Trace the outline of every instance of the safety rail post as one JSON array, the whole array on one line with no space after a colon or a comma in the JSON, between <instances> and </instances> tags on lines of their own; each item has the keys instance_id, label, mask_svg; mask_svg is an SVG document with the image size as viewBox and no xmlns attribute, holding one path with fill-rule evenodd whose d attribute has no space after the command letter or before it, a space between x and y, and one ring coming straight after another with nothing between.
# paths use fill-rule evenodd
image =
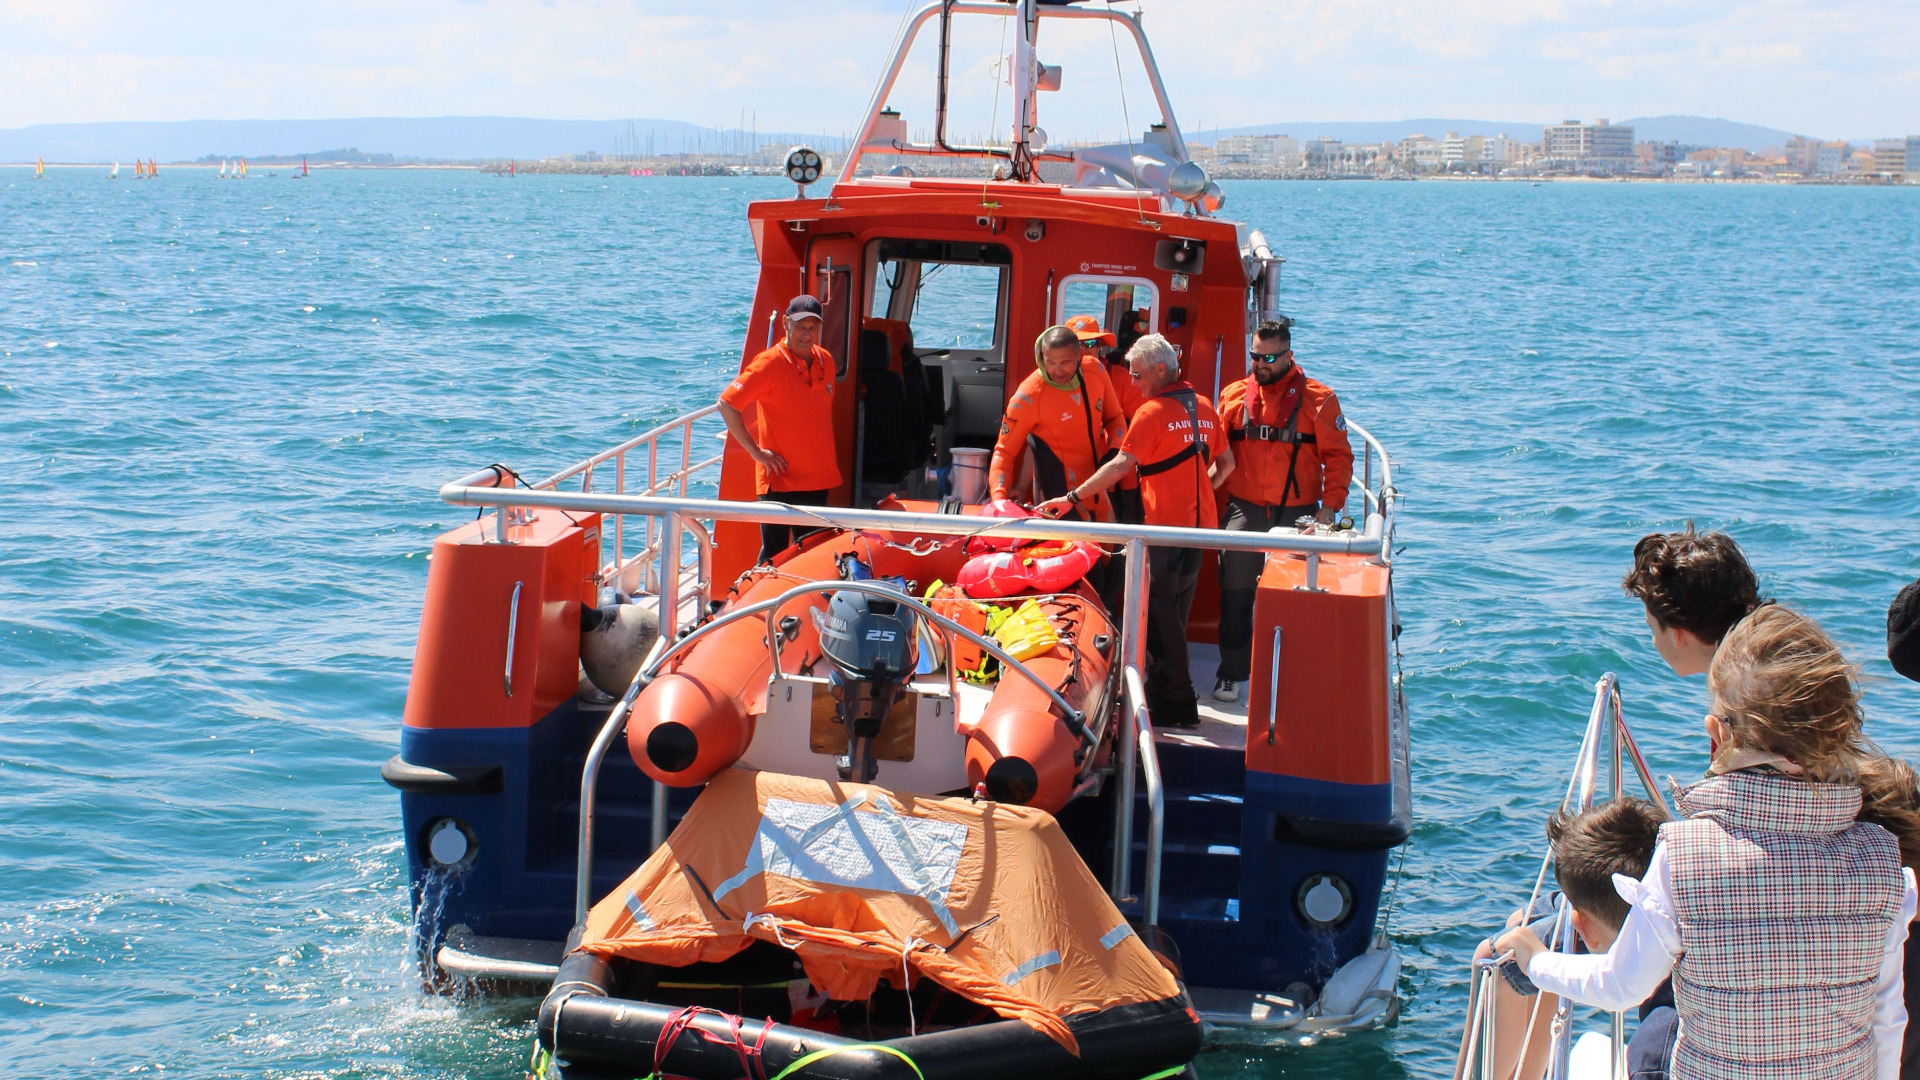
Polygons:
<instances>
[{"instance_id":1,"label":"safety rail post","mask_svg":"<svg viewBox=\"0 0 1920 1080\"><path fill-rule=\"evenodd\" d=\"M1115 742L1114 761L1115 796L1114 845L1109 893L1117 901L1127 898L1130 879L1134 789L1134 766L1141 718L1145 713L1145 703L1142 699L1128 702L1123 712L1123 728ZM1121 644L1121 664L1136 671L1145 667L1145 639L1146 593L1150 579L1145 544L1141 539L1127 541L1125 552L1125 581Z\"/></svg>"},{"instance_id":2,"label":"safety rail post","mask_svg":"<svg viewBox=\"0 0 1920 1080\"><path fill-rule=\"evenodd\" d=\"M1125 672L1128 711L1133 717L1132 725L1138 745L1140 765L1146 782L1149 808L1148 835L1142 895L1143 913L1147 925L1158 925L1165 813L1165 797L1157 751L1145 704L1143 680L1138 668L1129 664Z\"/></svg>"},{"instance_id":3,"label":"safety rail post","mask_svg":"<svg viewBox=\"0 0 1920 1080\"><path fill-rule=\"evenodd\" d=\"M625 514L615 514L613 543L614 551L612 562L615 573L615 590L620 585L619 575L624 564L624 528ZM626 495L625 474L626 454L623 449L616 457L616 494Z\"/></svg>"},{"instance_id":4,"label":"safety rail post","mask_svg":"<svg viewBox=\"0 0 1920 1080\"><path fill-rule=\"evenodd\" d=\"M625 723L633 702L647 681L647 672L665 645L665 638L657 638L647 662L643 664L597 734L584 763L580 791L576 885L576 924L584 922L592 902L594 815L598 775L607 752Z\"/></svg>"},{"instance_id":5,"label":"safety rail post","mask_svg":"<svg viewBox=\"0 0 1920 1080\"><path fill-rule=\"evenodd\" d=\"M657 594L659 606L658 621L660 639L670 644L676 640L678 627L682 518L677 511L664 515L663 526L660 584ZM668 786L656 779L653 783L650 819L649 854L665 843L668 832Z\"/></svg>"}]
</instances>

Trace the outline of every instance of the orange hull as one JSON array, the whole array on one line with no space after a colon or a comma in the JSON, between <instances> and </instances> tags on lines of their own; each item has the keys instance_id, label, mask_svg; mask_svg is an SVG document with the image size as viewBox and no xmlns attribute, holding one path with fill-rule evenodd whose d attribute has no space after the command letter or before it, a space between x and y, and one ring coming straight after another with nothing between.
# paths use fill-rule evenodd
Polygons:
<instances>
[{"instance_id":1,"label":"orange hull","mask_svg":"<svg viewBox=\"0 0 1920 1080\"><path fill-rule=\"evenodd\" d=\"M651 778L675 787L698 786L736 762L753 743L756 723L766 709L765 695L772 668L762 620L749 618L723 628L694 647L636 699L628 725L629 748L637 764ZM1056 812L1070 799L1078 771L1074 753L1079 743L1040 688L1018 675L1002 678L985 711L967 734L966 773L969 784L985 783L995 801L1024 804ZM839 555L853 553L879 577L904 577L923 588L934 579L951 580L966 559L957 538L924 555L905 551L864 534L825 537L778 563L772 571L752 571L736 585L730 604L735 607L769 599L803 582L835 580ZM1027 661L1027 666L1091 718L1107 703L1108 660L1118 635L1099 603L1089 595L1065 595L1044 604L1063 640L1047 652ZM795 600L775 617L798 616L797 632L781 646L781 672L791 675L814 662L824 665L810 611L826 606L827 593Z\"/></svg>"},{"instance_id":2,"label":"orange hull","mask_svg":"<svg viewBox=\"0 0 1920 1080\"><path fill-rule=\"evenodd\" d=\"M969 784L985 783L992 799L1058 812L1072 795L1078 771L1074 753L1080 742L1058 715L1049 697L1029 680L1017 675L1002 678L988 707L968 738L967 773ZM1098 601L1076 595L1043 602L1063 640L1045 653L1024 662L1092 722L1107 701L1108 658L1116 652L1117 634Z\"/></svg>"},{"instance_id":3,"label":"orange hull","mask_svg":"<svg viewBox=\"0 0 1920 1080\"><path fill-rule=\"evenodd\" d=\"M629 747L637 764L649 777L674 787L698 786L735 762L753 741L755 718L764 711L766 687L772 674L764 621L749 618L723 628L691 649L671 671L661 676L636 699L628 725ZM822 539L777 563L772 572L751 572L736 585L730 604L737 607L769 599L804 582L837 579L836 557L853 553L879 577L901 576L924 585L939 577L950 578L965 561L958 538L925 555L912 554L864 534L839 534ZM827 593L795 600L775 617L798 616L797 634L780 648L782 672L791 673L822 656L809 610L825 608Z\"/></svg>"}]
</instances>

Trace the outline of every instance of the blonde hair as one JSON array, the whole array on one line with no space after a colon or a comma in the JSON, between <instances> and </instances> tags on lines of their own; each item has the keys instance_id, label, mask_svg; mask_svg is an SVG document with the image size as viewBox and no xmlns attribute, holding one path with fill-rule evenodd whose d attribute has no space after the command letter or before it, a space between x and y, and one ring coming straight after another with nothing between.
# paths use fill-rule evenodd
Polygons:
<instances>
[{"instance_id":1,"label":"blonde hair","mask_svg":"<svg viewBox=\"0 0 1920 1080\"><path fill-rule=\"evenodd\" d=\"M1894 835L1900 846L1902 865L1920 868L1920 780L1911 766L1902 760L1883 755L1871 755L1856 763L1857 781L1864 797L1858 819L1880 825Z\"/></svg>"},{"instance_id":2,"label":"blonde hair","mask_svg":"<svg viewBox=\"0 0 1920 1080\"><path fill-rule=\"evenodd\" d=\"M1793 760L1815 781L1850 782L1857 760L1871 751L1861 732L1864 718L1859 702L1858 670L1811 618L1776 603L1760 607L1731 629L1722 641L1708 673L1715 713L1731 730L1736 746L1762 750Z\"/></svg>"}]
</instances>

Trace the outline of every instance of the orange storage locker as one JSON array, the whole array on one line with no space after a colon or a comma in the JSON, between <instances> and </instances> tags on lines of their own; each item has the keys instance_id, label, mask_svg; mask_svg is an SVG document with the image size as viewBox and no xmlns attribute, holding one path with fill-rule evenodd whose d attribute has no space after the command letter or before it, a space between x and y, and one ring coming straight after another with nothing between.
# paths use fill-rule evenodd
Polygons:
<instances>
[{"instance_id":1,"label":"orange storage locker","mask_svg":"<svg viewBox=\"0 0 1920 1080\"><path fill-rule=\"evenodd\" d=\"M1388 701L1388 570L1362 555L1321 555L1315 589L1307 589L1307 556L1278 554L1268 557L1256 593L1248 721L1247 770L1342 785L1390 785ZM1278 678L1274 679L1274 649L1279 646Z\"/></svg>"},{"instance_id":2,"label":"orange storage locker","mask_svg":"<svg viewBox=\"0 0 1920 1080\"><path fill-rule=\"evenodd\" d=\"M537 511L531 524L511 527L508 544L495 541L491 517L452 530L435 540L404 716L405 725L416 728L489 728L529 726L578 692L580 605L595 603L600 531L599 514L569 516L548 508Z\"/></svg>"}]
</instances>

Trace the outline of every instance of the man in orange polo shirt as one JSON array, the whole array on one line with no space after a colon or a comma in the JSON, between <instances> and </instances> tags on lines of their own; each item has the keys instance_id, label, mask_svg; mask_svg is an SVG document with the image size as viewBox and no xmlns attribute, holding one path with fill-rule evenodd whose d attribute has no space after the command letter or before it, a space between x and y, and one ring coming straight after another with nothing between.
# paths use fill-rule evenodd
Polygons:
<instances>
[{"instance_id":1,"label":"man in orange polo shirt","mask_svg":"<svg viewBox=\"0 0 1920 1080\"><path fill-rule=\"evenodd\" d=\"M1235 467L1233 455L1211 403L1180 378L1177 353L1162 335L1150 334L1140 338L1128 352L1129 373L1145 399L1135 413L1116 456L1066 496L1043 504L1037 509L1056 516L1113 487L1125 475L1138 469L1146 525L1204 528L1216 527L1214 488L1226 482ZM1198 725L1197 702L1188 665L1186 625L1201 563L1200 548L1150 547L1146 692L1156 726L1192 727Z\"/></svg>"},{"instance_id":2,"label":"man in orange polo shirt","mask_svg":"<svg viewBox=\"0 0 1920 1080\"><path fill-rule=\"evenodd\" d=\"M823 321L819 300L804 293L788 303L784 340L751 358L719 397L719 409L730 435L756 463L756 487L759 500L794 505L825 505L828 492L842 482L832 424L834 360L818 342ZM760 560L763 564L813 529L762 523ZM743 412L750 406L757 407L751 431Z\"/></svg>"},{"instance_id":3,"label":"man in orange polo shirt","mask_svg":"<svg viewBox=\"0 0 1920 1080\"><path fill-rule=\"evenodd\" d=\"M1332 523L1347 500L1354 460L1338 398L1328 387L1306 376L1293 359L1290 320L1266 320L1256 329L1249 359L1251 375L1222 389L1219 411L1239 466L1226 485L1229 500L1222 528L1234 531L1263 531L1293 526L1302 516ZM1220 572L1220 661L1212 696L1221 701L1236 701L1250 673L1253 604L1264 557L1263 552L1222 552Z\"/></svg>"}]
</instances>

